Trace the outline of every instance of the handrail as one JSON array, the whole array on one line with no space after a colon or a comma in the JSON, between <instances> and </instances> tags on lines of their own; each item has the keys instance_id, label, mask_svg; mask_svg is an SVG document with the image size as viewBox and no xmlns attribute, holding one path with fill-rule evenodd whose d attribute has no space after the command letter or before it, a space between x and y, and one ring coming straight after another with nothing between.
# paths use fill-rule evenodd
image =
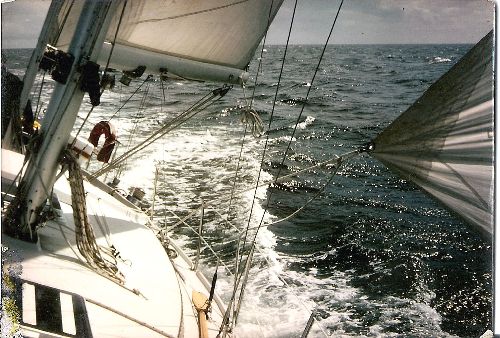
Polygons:
<instances>
[{"instance_id":1,"label":"handrail","mask_svg":"<svg viewBox=\"0 0 500 338\"><path fill-rule=\"evenodd\" d=\"M196 235L198 236L198 245L196 251L196 260L192 269L201 273L198 269L199 265L198 264L201 257L201 253L202 249L208 248L209 250L217 260L221 264L231 277L235 277L233 272L224 262L205 238L202 233L203 228L204 206L207 205L203 202L199 209L201 210L201 217L198 229L198 231L186 221L197 213L192 211L187 217L182 218L173 211L169 209L163 209L180 220L175 225L183 224ZM300 305L310 314L309 318L301 335L302 338L306 338L310 332L310 331L315 323L326 338L329 336L316 318L316 311L309 309L280 274L275 271L269 270L286 286L286 290L298 300ZM241 231L217 210L214 209L215 213L217 214L235 230L237 231L237 235L225 243L234 241L241 242L244 233ZM268 266L272 266L270 262L263 251L256 246L252 247L257 251ZM256 227L250 228L255 230ZM201 246L202 242L205 246ZM168 228L173 230L173 227Z\"/></svg>"}]
</instances>

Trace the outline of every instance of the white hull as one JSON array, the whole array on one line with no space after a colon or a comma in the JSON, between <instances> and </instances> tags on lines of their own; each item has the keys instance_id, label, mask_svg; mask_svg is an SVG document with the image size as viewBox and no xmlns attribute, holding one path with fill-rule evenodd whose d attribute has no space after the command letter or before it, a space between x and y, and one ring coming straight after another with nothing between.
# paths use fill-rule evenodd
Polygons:
<instances>
[{"instance_id":1,"label":"white hull","mask_svg":"<svg viewBox=\"0 0 500 338\"><path fill-rule=\"evenodd\" d=\"M92 184L85 182L88 216L93 226L98 245L108 246L107 239L116 248L124 262L119 268L126 282L121 285L97 273L88 266L78 252L76 245L70 187L64 175L55 183L54 190L61 208L55 210L58 216L38 230L38 242L33 244L2 235L2 244L6 263L3 269L23 285L22 307L20 311L24 337L39 337L37 318L36 309L34 289L36 285L47 286L61 291L61 317L63 331L50 336L77 336L72 306L63 304L68 295L74 294L82 297L88 316L88 320L93 337L198 337L197 313L191 299L192 291L199 291L208 297L210 286L201 273L191 270L192 264L182 252L172 261L153 231L146 226L149 222L147 216L122 197L115 198L108 193L111 189L99 181ZM2 149L2 193L10 186L9 182L19 172L23 157L19 154ZM223 312L221 300L215 299L208 327L209 336L215 337L219 329ZM2 198L7 202L10 198L3 194ZM102 231L100 227L110 229Z\"/></svg>"}]
</instances>

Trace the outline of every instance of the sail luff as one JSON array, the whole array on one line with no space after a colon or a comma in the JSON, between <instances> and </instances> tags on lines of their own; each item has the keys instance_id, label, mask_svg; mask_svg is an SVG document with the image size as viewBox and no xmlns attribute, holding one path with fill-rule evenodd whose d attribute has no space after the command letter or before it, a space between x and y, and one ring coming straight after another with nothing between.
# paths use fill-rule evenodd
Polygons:
<instances>
[{"instance_id":1,"label":"sail luff","mask_svg":"<svg viewBox=\"0 0 500 338\"><path fill-rule=\"evenodd\" d=\"M435 83L408 109L373 140L374 148L371 154L390 169L402 177L411 181L428 193L481 232L490 236L493 230L493 129L493 32L490 32L455 65Z\"/></svg>"}]
</instances>

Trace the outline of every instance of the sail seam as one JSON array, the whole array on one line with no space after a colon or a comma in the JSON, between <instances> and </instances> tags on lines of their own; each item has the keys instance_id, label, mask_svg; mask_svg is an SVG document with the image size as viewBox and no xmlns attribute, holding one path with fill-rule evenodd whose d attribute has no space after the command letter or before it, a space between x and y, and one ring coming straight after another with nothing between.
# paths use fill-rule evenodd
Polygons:
<instances>
[{"instance_id":1,"label":"sail seam","mask_svg":"<svg viewBox=\"0 0 500 338\"><path fill-rule=\"evenodd\" d=\"M223 9L237 5L243 3L248 2L248 0L242 0L233 3L221 6L210 8L203 10L178 15L159 19L150 19L138 21L136 22L137 24L146 23L158 22L168 20L172 20L190 16L206 13Z\"/></svg>"}]
</instances>

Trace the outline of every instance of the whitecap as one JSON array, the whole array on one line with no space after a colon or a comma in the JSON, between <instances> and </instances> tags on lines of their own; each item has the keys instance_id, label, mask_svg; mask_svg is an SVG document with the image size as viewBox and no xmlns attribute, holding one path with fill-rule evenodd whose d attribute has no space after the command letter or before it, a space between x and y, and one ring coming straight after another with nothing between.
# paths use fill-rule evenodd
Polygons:
<instances>
[{"instance_id":1,"label":"whitecap","mask_svg":"<svg viewBox=\"0 0 500 338\"><path fill-rule=\"evenodd\" d=\"M300 129L304 129L311 125L312 125L315 120L315 118L311 116L307 116L305 120L297 125L297 128Z\"/></svg>"},{"instance_id":2,"label":"whitecap","mask_svg":"<svg viewBox=\"0 0 500 338\"><path fill-rule=\"evenodd\" d=\"M434 57L430 59L428 63L430 64L439 63L444 63L451 62L451 59L447 58L438 57Z\"/></svg>"}]
</instances>

